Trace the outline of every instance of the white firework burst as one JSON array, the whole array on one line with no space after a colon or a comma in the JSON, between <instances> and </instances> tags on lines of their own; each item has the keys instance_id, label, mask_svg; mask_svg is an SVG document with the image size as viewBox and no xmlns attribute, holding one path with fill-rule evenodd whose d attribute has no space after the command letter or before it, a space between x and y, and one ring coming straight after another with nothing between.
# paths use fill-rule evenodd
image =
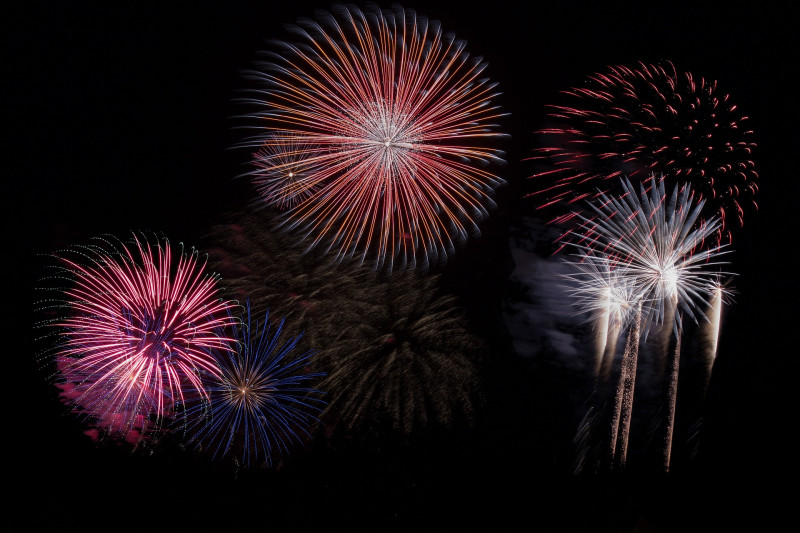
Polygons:
<instances>
[{"instance_id":1,"label":"white firework burst","mask_svg":"<svg viewBox=\"0 0 800 533\"><path fill-rule=\"evenodd\" d=\"M681 314L685 314L695 320L705 316L702 310L707 307L717 288L719 277L725 273L717 270L718 265L725 264L717 259L728 251L724 245L703 246L712 242L710 238L719 227L719 219L702 220L698 219L705 200L696 200L689 185L677 185L667 195L663 176L659 179L652 178L640 185L638 194L627 179L622 180L623 194L616 198L600 193L599 201L591 205L597 216L591 219L582 216L581 242L577 245L584 255L593 254L610 264L607 268L618 270L618 277L627 277L635 286L643 305L643 332L645 336L650 325L664 323L672 310L681 309L683 313L675 313L675 330L682 329Z\"/></svg>"}]
</instances>

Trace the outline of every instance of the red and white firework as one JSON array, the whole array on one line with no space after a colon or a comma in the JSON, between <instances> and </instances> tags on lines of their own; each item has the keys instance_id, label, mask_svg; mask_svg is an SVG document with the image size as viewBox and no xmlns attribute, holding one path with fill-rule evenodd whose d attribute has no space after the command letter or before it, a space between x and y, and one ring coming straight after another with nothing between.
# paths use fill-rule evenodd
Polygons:
<instances>
[{"instance_id":1,"label":"red and white firework","mask_svg":"<svg viewBox=\"0 0 800 533\"><path fill-rule=\"evenodd\" d=\"M245 101L257 108L250 116L258 133L244 145L268 153L286 153L288 147L307 146L290 149L293 161L270 169L270 173L300 163L304 169L303 195L290 195L296 202L286 213L285 223L307 239L308 247L324 246L339 258L354 257L373 263L376 268L426 267L431 262L443 261L458 243L477 231L477 223L487 216L493 190L504 182L488 170L491 163L502 163L502 152L492 145L501 136L494 121L503 115L493 103L495 85L482 76L486 65L480 58L470 59L463 42L443 33L439 24L402 7L387 10L339 6L330 13L320 14L316 21L302 20L293 29L298 41L279 43L283 49L251 75L259 84L255 97ZM260 188L264 203L285 206L281 196Z\"/></svg>"}]
</instances>

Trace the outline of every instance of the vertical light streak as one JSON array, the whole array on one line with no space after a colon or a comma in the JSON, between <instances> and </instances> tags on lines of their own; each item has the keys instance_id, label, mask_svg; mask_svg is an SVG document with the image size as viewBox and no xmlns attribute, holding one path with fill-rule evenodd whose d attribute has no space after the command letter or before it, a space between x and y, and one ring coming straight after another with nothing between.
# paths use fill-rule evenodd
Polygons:
<instances>
[{"instance_id":1,"label":"vertical light streak","mask_svg":"<svg viewBox=\"0 0 800 533\"><path fill-rule=\"evenodd\" d=\"M721 324L721 313L723 302L723 290L722 286L717 286L713 294L707 315L708 319L706 326L707 335L711 340L710 344L706 353L707 369L709 373L716 357L719 337Z\"/></svg>"},{"instance_id":2,"label":"vertical light streak","mask_svg":"<svg viewBox=\"0 0 800 533\"><path fill-rule=\"evenodd\" d=\"M623 371L620 379L621 393L617 393L621 403L620 407L621 415L619 426L619 450L617 460L619 467L624 468L627 460L627 454L631 423L636 376L642 318L641 303L635 316L627 341L622 361Z\"/></svg>"},{"instance_id":3,"label":"vertical light streak","mask_svg":"<svg viewBox=\"0 0 800 533\"><path fill-rule=\"evenodd\" d=\"M668 391L668 417L666 425L666 431L664 449L664 471L668 472L670 468L672 445L676 412L678 381L682 334L682 330L676 331L676 342L671 363L669 384Z\"/></svg>"}]
</instances>

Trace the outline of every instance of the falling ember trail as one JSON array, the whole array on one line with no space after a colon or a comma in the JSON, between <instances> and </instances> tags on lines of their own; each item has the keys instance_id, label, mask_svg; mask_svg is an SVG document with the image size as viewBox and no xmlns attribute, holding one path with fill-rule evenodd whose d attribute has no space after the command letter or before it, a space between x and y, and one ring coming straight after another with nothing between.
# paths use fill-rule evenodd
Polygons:
<instances>
[{"instance_id":1,"label":"falling ember trail","mask_svg":"<svg viewBox=\"0 0 800 533\"><path fill-rule=\"evenodd\" d=\"M668 394L668 417L664 453L664 468L665 472L669 472L670 466L676 407L678 379L680 361L681 339L682 333L678 329L676 341L676 344L672 361Z\"/></svg>"},{"instance_id":2,"label":"falling ember trail","mask_svg":"<svg viewBox=\"0 0 800 533\"><path fill-rule=\"evenodd\" d=\"M635 318L634 323L628 338L623 357L623 372L619 383L623 387L621 408L620 433L619 437L620 443L618 459L618 464L621 469L625 467L630 430L638 355L638 348L640 340L641 316L641 302Z\"/></svg>"}]
</instances>

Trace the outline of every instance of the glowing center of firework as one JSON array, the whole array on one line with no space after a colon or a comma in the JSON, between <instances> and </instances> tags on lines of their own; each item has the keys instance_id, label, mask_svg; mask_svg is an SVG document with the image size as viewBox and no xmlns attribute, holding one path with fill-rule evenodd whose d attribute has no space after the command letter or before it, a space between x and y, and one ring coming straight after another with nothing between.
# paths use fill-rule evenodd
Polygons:
<instances>
[{"instance_id":1,"label":"glowing center of firework","mask_svg":"<svg viewBox=\"0 0 800 533\"><path fill-rule=\"evenodd\" d=\"M169 350L169 346L172 336L172 330L168 329L161 329L159 330L146 332L145 337L142 342L142 344L147 354L153 356L158 356L163 355L164 352Z\"/></svg>"},{"instance_id":2,"label":"glowing center of firework","mask_svg":"<svg viewBox=\"0 0 800 533\"><path fill-rule=\"evenodd\" d=\"M611 286L605 288L603 294L606 310L610 318L613 323L621 322L623 318L627 313L630 306L630 296L624 287Z\"/></svg>"},{"instance_id":3,"label":"glowing center of firework","mask_svg":"<svg viewBox=\"0 0 800 533\"><path fill-rule=\"evenodd\" d=\"M296 175L294 173L290 171L288 174L288 177L292 178Z\"/></svg>"},{"instance_id":4,"label":"glowing center of firework","mask_svg":"<svg viewBox=\"0 0 800 533\"><path fill-rule=\"evenodd\" d=\"M666 295L676 297L678 292L677 288L678 288L679 275L678 270L672 265L670 265L665 268L662 268L659 273L659 283Z\"/></svg>"},{"instance_id":5,"label":"glowing center of firework","mask_svg":"<svg viewBox=\"0 0 800 533\"><path fill-rule=\"evenodd\" d=\"M171 347L175 339L175 331L167 325L168 321L167 303L165 302L151 315L146 313L142 316L130 314L129 334L134 338L139 340L135 344L137 352L146 357L157 359L167 356L171 353Z\"/></svg>"},{"instance_id":6,"label":"glowing center of firework","mask_svg":"<svg viewBox=\"0 0 800 533\"><path fill-rule=\"evenodd\" d=\"M408 114L397 111L387 111L386 104L374 103L367 107L367 116L359 115L358 120L362 121L357 126L362 132L359 136L363 138L366 144L382 146L388 152L394 153L395 148L414 149L413 140L409 132L414 128L414 123Z\"/></svg>"}]
</instances>

